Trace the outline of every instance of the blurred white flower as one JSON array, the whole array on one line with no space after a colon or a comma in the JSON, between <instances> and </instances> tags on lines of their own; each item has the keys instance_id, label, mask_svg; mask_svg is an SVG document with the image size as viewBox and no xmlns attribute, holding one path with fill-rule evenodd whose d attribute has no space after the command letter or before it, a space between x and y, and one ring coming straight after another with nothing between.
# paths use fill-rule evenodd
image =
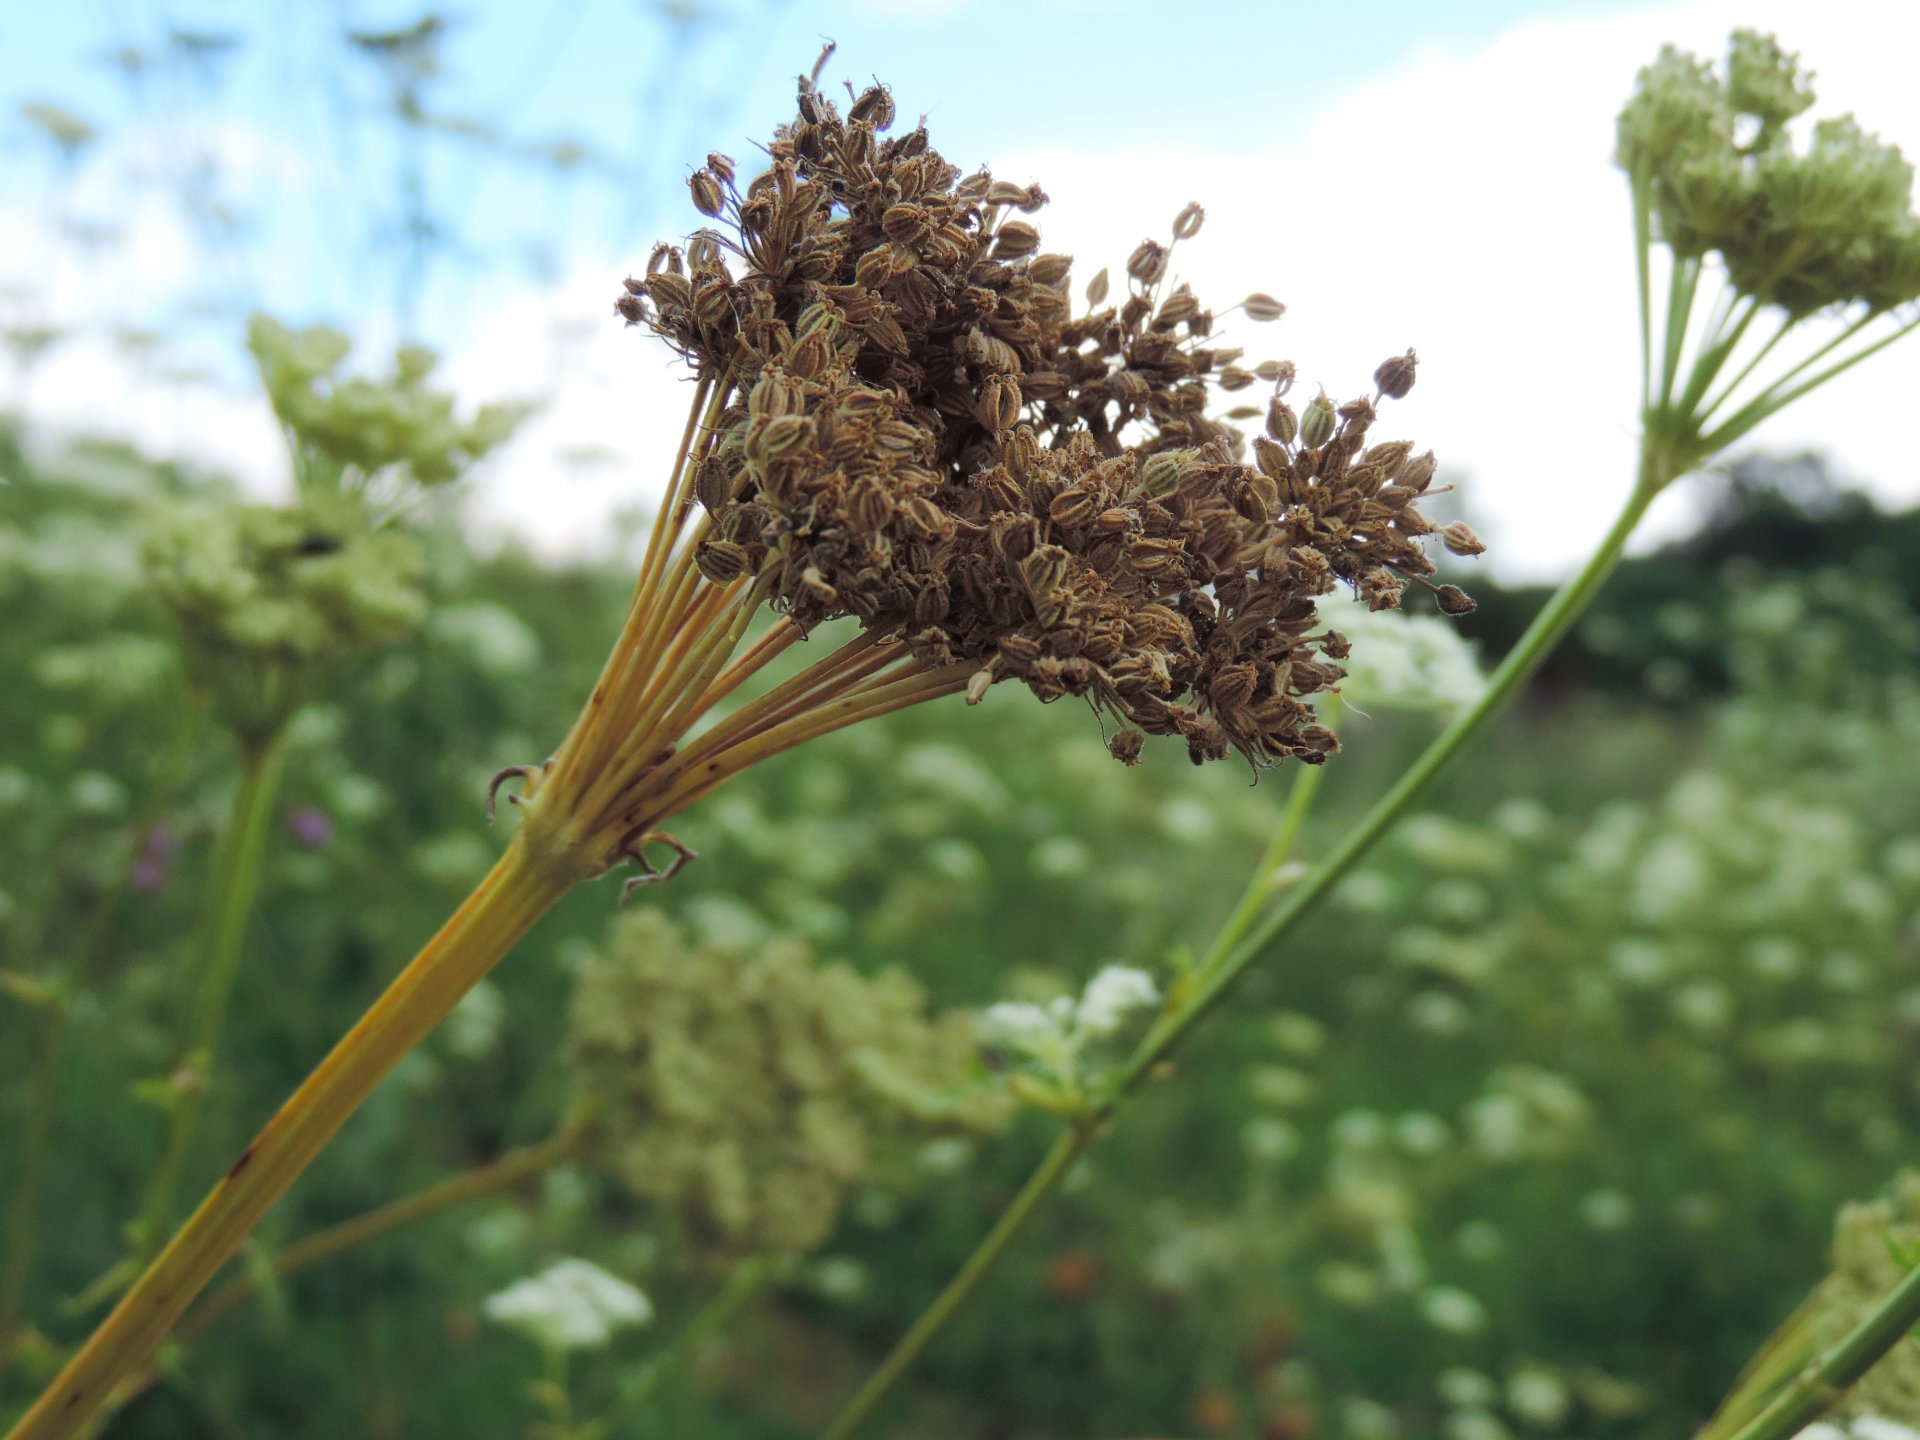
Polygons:
<instances>
[{"instance_id":1,"label":"blurred white flower","mask_svg":"<svg viewBox=\"0 0 1920 1440\"><path fill-rule=\"evenodd\" d=\"M1537 1429L1551 1430L1561 1425L1571 1409L1572 1399L1565 1385L1552 1371L1539 1366L1526 1366L1514 1372L1506 1382L1506 1408L1520 1420Z\"/></svg>"},{"instance_id":2,"label":"blurred white flower","mask_svg":"<svg viewBox=\"0 0 1920 1440\"><path fill-rule=\"evenodd\" d=\"M1448 1407L1490 1409L1499 1401L1499 1390L1494 1380L1480 1371L1465 1367L1455 1366L1442 1370L1436 1379L1436 1391Z\"/></svg>"},{"instance_id":3,"label":"blurred white flower","mask_svg":"<svg viewBox=\"0 0 1920 1440\"><path fill-rule=\"evenodd\" d=\"M1282 1120L1272 1117L1254 1117L1243 1126L1241 1134L1242 1147L1250 1159L1259 1162L1277 1164L1292 1158L1301 1148L1301 1136L1295 1127Z\"/></svg>"},{"instance_id":4,"label":"blurred white flower","mask_svg":"<svg viewBox=\"0 0 1920 1440\"><path fill-rule=\"evenodd\" d=\"M1117 964L1105 966L1090 979L1080 996L1062 995L1044 1004L1016 1001L998 1002L982 1012L976 1025L983 1042L1013 1050L1067 1078L1076 1068L1080 1053L1088 1043L1112 1036L1137 1014L1158 1005L1160 995L1153 978L1143 970Z\"/></svg>"},{"instance_id":5,"label":"blurred white flower","mask_svg":"<svg viewBox=\"0 0 1920 1440\"><path fill-rule=\"evenodd\" d=\"M1877 1415L1860 1415L1851 1422L1849 1429L1853 1440L1920 1440L1920 1434L1912 1426ZM1814 1433L1809 1429L1806 1434Z\"/></svg>"},{"instance_id":6,"label":"blurred white flower","mask_svg":"<svg viewBox=\"0 0 1920 1440\"><path fill-rule=\"evenodd\" d=\"M1631 1224L1634 1217L1634 1207L1632 1199L1621 1191L1610 1189L1597 1189L1584 1197L1579 1208L1581 1218L1590 1228L1604 1232L1620 1231Z\"/></svg>"},{"instance_id":7,"label":"blurred white flower","mask_svg":"<svg viewBox=\"0 0 1920 1440\"><path fill-rule=\"evenodd\" d=\"M1358 1396L1341 1398L1338 1405L1342 1429L1349 1440L1397 1440L1403 1430L1394 1411L1385 1405Z\"/></svg>"},{"instance_id":8,"label":"blurred white flower","mask_svg":"<svg viewBox=\"0 0 1920 1440\"><path fill-rule=\"evenodd\" d=\"M1341 663L1349 672L1338 690L1344 702L1364 712L1380 709L1434 710L1444 713L1473 704L1484 692L1486 683L1475 652L1453 623L1435 616L1411 614L1397 610L1369 611L1364 605L1324 598L1320 603L1320 619L1353 642L1353 654Z\"/></svg>"},{"instance_id":9,"label":"blurred white flower","mask_svg":"<svg viewBox=\"0 0 1920 1440\"><path fill-rule=\"evenodd\" d=\"M488 1298L482 1307L486 1316L546 1348L564 1350L594 1348L605 1345L618 1330L647 1323L653 1316L653 1306L642 1291L590 1262L569 1258L555 1263L536 1276L522 1280Z\"/></svg>"},{"instance_id":10,"label":"blurred white flower","mask_svg":"<svg viewBox=\"0 0 1920 1440\"><path fill-rule=\"evenodd\" d=\"M1151 976L1143 970L1119 965L1108 965L1100 970L1087 984L1078 1005L1077 1022L1083 1031L1095 1036L1111 1035L1136 1012L1150 1008L1159 1003L1159 993Z\"/></svg>"},{"instance_id":11,"label":"blurred white flower","mask_svg":"<svg viewBox=\"0 0 1920 1440\"><path fill-rule=\"evenodd\" d=\"M981 1015L978 1026L982 1038L990 1042L1025 1048L1036 1037L1056 1033L1058 1026L1046 1007L1034 1003L1009 1001L992 1004Z\"/></svg>"},{"instance_id":12,"label":"blurred white flower","mask_svg":"<svg viewBox=\"0 0 1920 1440\"><path fill-rule=\"evenodd\" d=\"M1430 1326L1445 1333L1461 1336L1473 1335L1484 1329L1488 1316L1482 1303L1466 1291L1454 1287L1438 1286L1425 1291L1419 1298L1419 1306L1422 1316Z\"/></svg>"},{"instance_id":13,"label":"blurred white flower","mask_svg":"<svg viewBox=\"0 0 1920 1440\"><path fill-rule=\"evenodd\" d=\"M1507 1440L1510 1432L1496 1416L1485 1410L1469 1408L1454 1411L1447 1416L1441 1429L1445 1440Z\"/></svg>"}]
</instances>

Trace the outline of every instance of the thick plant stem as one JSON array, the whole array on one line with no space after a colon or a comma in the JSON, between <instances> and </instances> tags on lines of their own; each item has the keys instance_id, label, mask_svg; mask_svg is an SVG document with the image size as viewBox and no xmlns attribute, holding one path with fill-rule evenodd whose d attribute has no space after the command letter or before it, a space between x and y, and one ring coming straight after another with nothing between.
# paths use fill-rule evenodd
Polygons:
<instances>
[{"instance_id":1,"label":"thick plant stem","mask_svg":"<svg viewBox=\"0 0 1920 1440\"><path fill-rule=\"evenodd\" d=\"M1920 1323L1920 1267L1915 1267L1872 1313L1770 1402L1760 1413L1732 1434L1731 1440L1787 1440L1828 1412L1870 1368Z\"/></svg>"},{"instance_id":2,"label":"thick plant stem","mask_svg":"<svg viewBox=\"0 0 1920 1440\"><path fill-rule=\"evenodd\" d=\"M1195 969L1193 986L1152 1029L1112 1079L1087 1116L1063 1133L1004 1213L930 1308L924 1312L825 1433L822 1440L848 1440L971 1294L1031 1214L1047 1198L1126 1097L1223 997L1241 973L1279 936L1305 915L1388 831L1422 789L1537 668L1599 592L1655 495L1671 477L1644 454L1639 480L1616 521L1581 571L1555 594L1491 677L1481 698L1460 713L1324 861L1263 916L1243 902L1210 947L1208 962ZM1297 831L1313 791L1296 789L1255 879L1262 883Z\"/></svg>"},{"instance_id":3,"label":"thick plant stem","mask_svg":"<svg viewBox=\"0 0 1920 1440\"><path fill-rule=\"evenodd\" d=\"M122 1381L144 1363L181 1313L246 1239L251 1230L386 1075L510 949L580 875L524 844L525 829L462 906L282 1107L11 1432L8 1440L62 1440L77 1433Z\"/></svg>"},{"instance_id":4,"label":"thick plant stem","mask_svg":"<svg viewBox=\"0 0 1920 1440\"><path fill-rule=\"evenodd\" d=\"M848 1440L973 1293L1030 1216L1050 1194L1096 1138L1094 1128L1082 1122L1063 1132L966 1262L824 1432L821 1440Z\"/></svg>"},{"instance_id":5,"label":"thick plant stem","mask_svg":"<svg viewBox=\"0 0 1920 1440\"><path fill-rule=\"evenodd\" d=\"M268 827L284 767L286 748L284 732L261 745L243 748L239 786L217 852L205 914L200 966L187 1002L174 1061L177 1073L190 1077L167 1115L167 1130L161 1158L151 1178L137 1233L134 1262L143 1265L156 1253L167 1232L180 1173L190 1151L212 1082L227 1003L239 968L248 920L257 894Z\"/></svg>"}]
</instances>

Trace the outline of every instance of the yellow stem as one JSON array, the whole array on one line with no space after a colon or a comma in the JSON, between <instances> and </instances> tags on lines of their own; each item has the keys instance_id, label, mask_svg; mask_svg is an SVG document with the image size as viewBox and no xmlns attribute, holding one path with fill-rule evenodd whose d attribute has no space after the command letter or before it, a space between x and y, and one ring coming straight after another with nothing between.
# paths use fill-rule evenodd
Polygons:
<instances>
[{"instance_id":1,"label":"yellow stem","mask_svg":"<svg viewBox=\"0 0 1920 1440\"><path fill-rule=\"evenodd\" d=\"M629 810L664 818L653 804L684 776L768 730L812 711L824 694L846 695L848 684L895 663L901 657L876 648L871 636L863 634L724 719L671 759L641 774L624 800Z\"/></svg>"},{"instance_id":2,"label":"yellow stem","mask_svg":"<svg viewBox=\"0 0 1920 1440\"><path fill-rule=\"evenodd\" d=\"M649 813L648 825L659 823L687 808L732 776L765 759L846 726L964 690L978 664L967 661L893 680L874 690L842 698L813 709L727 749L689 771L676 771L677 780Z\"/></svg>"},{"instance_id":3,"label":"yellow stem","mask_svg":"<svg viewBox=\"0 0 1920 1440\"><path fill-rule=\"evenodd\" d=\"M161 1339L267 1212L385 1076L513 946L579 875L523 843L524 829L481 884L255 1138L205 1200L18 1423L8 1440L63 1440L79 1431L120 1383L146 1362Z\"/></svg>"},{"instance_id":4,"label":"yellow stem","mask_svg":"<svg viewBox=\"0 0 1920 1440\"><path fill-rule=\"evenodd\" d=\"M734 659L707 690L703 714L732 694L740 685L793 645L806 638L804 632L789 617L780 617L742 654Z\"/></svg>"}]
</instances>

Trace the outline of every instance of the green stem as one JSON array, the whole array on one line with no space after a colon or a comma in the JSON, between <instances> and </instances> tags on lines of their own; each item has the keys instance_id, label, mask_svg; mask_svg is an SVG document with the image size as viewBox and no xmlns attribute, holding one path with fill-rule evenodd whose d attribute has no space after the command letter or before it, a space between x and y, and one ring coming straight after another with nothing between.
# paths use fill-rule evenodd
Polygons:
<instances>
[{"instance_id":1,"label":"green stem","mask_svg":"<svg viewBox=\"0 0 1920 1440\"><path fill-rule=\"evenodd\" d=\"M583 1113L547 1139L449 1177L423 1189L316 1232L286 1246L273 1256L269 1268L274 1280L284 1280L379 1237L474 1199L495 1194L574 1157L579 1151ZM258 1295L261 1287L251 1276L235 1279L183 1316L170 1338L179 1344L190 1344Z\"/></svg>"},{"instance_id":2,"label":"green stem","mask_svg":"<svg viewBox=\"0 0 1920 1440\"><path fill-rule=\"evenodd\" d=\"M758 1257L739 1263L722 1287L661 1351L649 1358L600 1420L584 1428L583 1436L596 1437L608 1435L638 1412L672 1374L725 1328L742 1307L757 1294L781 1265L777 1257Z\"/></svg>"},{"instance_id":3,"label":"green stem","mask_svg":"<svg viewBox=\"0 0 1920 1440\"><path fill-rule=\"evenodd\" d=\"M1916 1267L1884 1301L1861 1323L1732 1436L1732 1440L1786 1440L1828 1412L1869 1369L1920 1323L1920 1267Z\"/></svg>"},{"instance_id":4,"label":"green stem","mask_svg":"<svg viewBox=\"0 0 1920 1440\"><path fill-rule=\"evenodd\" d=\"M1636 173L1631 179L1640 343L1640 366L1642 378L1641 409L1643 413L1651 407L1653 398L1650 392L1652 368L1651 289L1652 206L1650 177Z\"/></svg>"},{"instance_id":5,"label":"green stem","mask_svg":"<svg viewBox=\"0 0 1920 1440\"><path fill-rule=\"evenodd\" d=\"M1753 374L1782 339L1794 328L1795 323L1790 317L1782 320L1774 332L1731 381L1727 382L1718 395L1704 405L1699 411L1699 419L1703 423L1719 410L1749 377Z\"/></svg>"},{"instance_id":6,"label":"green stem","mask_svg":"<svg viewBox=\"0 0 1920 1440\"><path fill-rule=\"evenodd\" d=\"M1749 1362L1718 1409L1694 1436L1694 1440L1731 1440L1731 1436L1754 1419L1815 1357L1810 1323L1818 1293L1817 1287Z\"/></svg>"},{"instance_id":7,"label":"green stem","mask_svg":"<svg viewBox=\"0 0 1920 1440\"><path fill-rule=\"evenodd\" d=\"M1665 411L1672 403L1674 385L1689 323L1702 262L1698 259L1676 258L1670 280L1668 307L1665 325L1665 347L1660 388L1656 408Z\"/></svg>"},{"instance_id":8,"label":"green stem","mask_svg":"<svg viewBox=\"0 0 1920 1440\"><path fill-rule=\"evenodd\" d=\"M848 1440L972 1294L1035 1209L1048 1197L1096 1137L1095 1127L1082 1122L1061 1133L1040 1164L965 1263L823 1433L822 1440Z\"/></svg>"},{"instance_id":9,"label":"green stem","mask_svg":"<svg viewBox=\"0 0 1920 1440\"><path fill-rule=\"evenodd\" d=\"M1706 393L1762 308L1758 300L1748 299L1744 312L1730 330L1724 330L1724 318L1731 316L1736 300L1729 305L1723 318L1697 356L1679 405L1681 412L1691 415L1695 413ZM1723 291L1723 296L1730 296L1734 293L1729 288Z\"/></svg>"},{"instance_id":10,"label":"green stem","mask_svg":"<svg viewBox=\"0 0 1920 1440\"><path fill-rule=\"evenodd\" d=\"M1902 338L1920 325L1920 314L1900 325L1880 339L1800 383L1783 389L1787 382L1879 316L1865 317L1777 380L1768 390L1744 407L1700 442L1704 453L1714 453L1735 442L1771 415Z\"/></svg>"},{"instance_id":11,"label":"green stem","mask_svg":"<svg viewBox=\"0 0 1920 1440\"><path fill-rule=\"evenodd\" d=\"M162 1157L150 1180L132 1256L136 1268L149 1262L168 1232L177 1181L196 1134L212 1075L229 996L239 967L247 923L257 891L268 827L286 758L284 730L261 745L243 748L240 781L216 856L205 916L201 958L175 1057L176 1073L187 1079L169 1113Z\"/></svg>"},{"instance_id":12,"label":"green stem","mask_svg":"<svg viewBox=\"0 0 1920 1440\"><path fill-rule=\"evenodd\" d=\"M1241 940L1272 898L1276 873L1291 855L1326 771L1326 765L1306 766L1297 772L1288 793L1287 805L1238 904L1195 969L1196 977L1203 977L1216 968ZM1337 722L1341 705L1337 691L1325 695L1320 711L1320 722L1331 730Z\"/></svg>"}]
</instances>

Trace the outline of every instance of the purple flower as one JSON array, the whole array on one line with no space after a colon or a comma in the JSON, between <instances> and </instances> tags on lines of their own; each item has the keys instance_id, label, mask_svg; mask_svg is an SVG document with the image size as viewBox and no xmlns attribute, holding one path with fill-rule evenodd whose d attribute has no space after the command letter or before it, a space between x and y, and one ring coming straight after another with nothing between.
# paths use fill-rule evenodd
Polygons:
<instances>
[{"instance_id":1,"label":"purple flower","mask_svg":"<svg viewBox=\"0 0 1920 1440\"><path fill-rule=\"evenodd\" d=\"M143 845L129 872L129 883L135 890L148 894L157 893L165 886L180 845L179 837L165 822L156 824L148 831Z\"/></svg>"},{"instance_id":2,"label":"purple flower","mask_svg":"<svg viewBox=\"0 0 1920 1440\"><path fill-rule=\"evenodd\" d=\"M289 814L287 822L288 830L297 843L312 849L324 848L331 839L334 828L333 823L324 812L314 807L306 806L297 808Z\"/></svg>"}]
</instances>

